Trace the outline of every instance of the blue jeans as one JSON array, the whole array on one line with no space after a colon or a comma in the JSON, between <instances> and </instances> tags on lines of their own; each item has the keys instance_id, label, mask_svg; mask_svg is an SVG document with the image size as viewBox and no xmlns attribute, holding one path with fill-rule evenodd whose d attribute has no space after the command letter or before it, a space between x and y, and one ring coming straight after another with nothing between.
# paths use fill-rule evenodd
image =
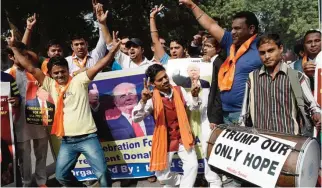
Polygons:
<instances>
[{"instance_id":1,"label":"blue jeans","mask_svg":"<svg viewBox=\"0 0 322 188\"><path fill-rule=\"evenodd\" d=\"M242 112L225 112L224 110L223 115L225 125L226 124L233 124L238 123L239 117L241 113Z\"/></svg>"},{"instance_id":2,"label":"blue jeans","mask_svg":"<svg viewBox=\"0 0 322 188\"><path fill-rule=\"evenodd\" d=\"M75 167L78 157L82 154L85 156L89 164L93 170L99 182L101 187L111 187L112 183L110 175L105 160L104 154L96 133L88 134L88 135L72 137L63 137L57 159L56 166L56 178L62 185L67 186L75 186L79 187L82 186L82 183L78 181L71 171Z\"/></svg>"}]
</instances>

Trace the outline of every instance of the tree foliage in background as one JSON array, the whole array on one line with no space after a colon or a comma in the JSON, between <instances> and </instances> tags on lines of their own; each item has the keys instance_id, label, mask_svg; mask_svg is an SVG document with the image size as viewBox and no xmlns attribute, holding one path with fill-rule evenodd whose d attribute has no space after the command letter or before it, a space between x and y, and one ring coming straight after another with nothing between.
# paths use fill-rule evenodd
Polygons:
<instances>
[{"instance_id":1,"label":"tree foliage in background","mask_svg":"<svg viewBox=\"0 0 322 188\"><path fill-rule=\"evenodd\" d=\"M280 35L286 47L292 49L295 41L303 36L305 32L311 29L318 29L319 18L318 15L318 1L316 0L242 0L207 0L202 3L202 8L209 14L220 18L224 27L230 29L231 25L232 17L237 11L251 11L255 13L260 21L261 32L265 32L276 33Z\"/></svg>"},{"instance_id":2,"label":"tree foliage in background","mask_svg":"<svg viewBox=\"0 0 322 188\"><path fill-rule=\"evenodd\" d=\"M1 7L2 11L1 34L8 33L9 25L7 19L12 23L11 27L14 26L23 34L26 23L26 18L34 12L39 16L32 38L32 47L35 51L45 53L45 46L49 39L56 38L65 41L65 54L69 54L70 50L70 37L76 33L84 35L88 40L90 47L94 47L98 38L98 33L93 21L89 15L93 10L90 0L4 0ZM260 20L262 32L274 32L281 35L286 45L291 49L296 39L300 38L307 30L314 28L318 28L318 2L314 0L214 0L199 0L198 2L205 11L212 16L216 16L221 18L223 27L230 29L233 14L242 10L254 11ZM152 55L150 49L150 41L149 16L151 8L155 5L163 3L166 8L161 16L157 16L157 23L159 32L161 36L167 39L171 37L182 37L190 41L193 35L201 28L189 10L182 6L178 6L178 0L101 0L105 10L109 10L108 23L110 30L116 30L120 31L120 35L127 35L131 37L140 37L145 43L145 51L149 57Z\"/></svg>"}]
</instances>

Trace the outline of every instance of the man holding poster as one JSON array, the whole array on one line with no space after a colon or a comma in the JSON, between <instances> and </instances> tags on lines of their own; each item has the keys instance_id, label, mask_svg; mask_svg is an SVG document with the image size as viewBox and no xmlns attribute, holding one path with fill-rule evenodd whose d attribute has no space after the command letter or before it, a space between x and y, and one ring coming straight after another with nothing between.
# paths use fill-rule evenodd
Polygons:
<instances>
[{"instance_id":1,"label":"man holding poster","mask_svg":"<svg viewBox=\"0 0 322 188\"><path fill-rule=\"evenodd\" d=\"M55 57L50 59L47 66L51 77L46 76L39 68L35 68L31 60L25 57L17 47L12 31L12 37L8 39L8 45L12 50L19 66L25 68L39 83L45 91L49 92L54 99L56 106L52 134L62 138L62 141L56 165L56 179L65 186L83 186L73 175L71 171L74 167L80 154L84 154L88 162L91 166L101 186L106 187L111 185L111 178L105 160L104 154L96 133L97 130L93 119L91 115L91 111L88 98L88 85L94 78L98 72L111 62L121 42L116 42L117 38L115 32L113 35L114 46L107 55L95 64L94 66L72 78L69 75L68 63L63 57ZM102 16L107 17L107 12Z\"/></svg>"},{"instance_id":2,"label":"man holding poster","mask_svg":"<svg viewBox=\"0 0 322 188\"><path fill-rule=\"evenodd\" d=\"M20 114L16 121L14 130L16 135L17 141L17 145L16 143L18 161L22 174L22 180L23 186L30 186L32 182L32 176L31 155L31 139L33 142L35 156L37 161L35 169L36 173L36 183L40 186L45 186L47 180L46 169L46 164L48 145L48 138L46 128L41 125L32 125L27 123L25 111L26 99L28 95L27 88L29 86L35 86L35 81L34 77L25 70L20 64L19 60L14 53L9 47L7 51L9 59L14 63L12 67L6 71L16 79L17 86L22 98L19 113ZM27 50L25 45L20 42L16 42L16 50L26 58L31 56L31 52Z\"/></svg>"},{"instance_id":3,"label":"man holding poster","mask_svg":"<svg viewBox=\"0 0 322 188\"><path fill-rule=\"evenodd\" d=\"M186 106L191 110L198 110L202 102L198 96L201 87L195 82L192 82L191 93L187 94L183 88L170 85L169 78L163 66L158 64L153 64L146 71L147 82L145 79L144 82L144 88L141 95L142 96L141 100L134 109L132 115L134 122L139 122L153 112L155 123L155 128L152 141L152 151L150 161L150 171L155 171L155 174L159 181L166 185L172 186L189 187L193 187L197 174L198 165L196 153L194 147L194 138L192 134L185 107ZM173 156L177 152L183 163L183 175L172 173L170 169ZM150 85L154 87L153 93L149 89Z\"/></svg>"}]
</instances>

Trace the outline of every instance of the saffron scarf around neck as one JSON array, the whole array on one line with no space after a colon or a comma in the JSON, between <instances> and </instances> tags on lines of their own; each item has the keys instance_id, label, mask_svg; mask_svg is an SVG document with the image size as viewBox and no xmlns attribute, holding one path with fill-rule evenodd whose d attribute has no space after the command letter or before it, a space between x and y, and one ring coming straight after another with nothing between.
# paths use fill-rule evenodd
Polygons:
<instances>
[{"instance_id":1,"label":"saffron scarf around neck","mask_svg":"<svg viewBox=\"0 0 322 188\"><path fill-rule=\"evenodd\" d=\"M153 136L152 141L151 155L150 162L150 171L161 171L166 169L168 165L167 163L168 155L168 148L167 127L165 119L164 107L160 93L157 89L153 89L153 105L154 111L155 127ZM190 150L193 147L194 141L192 134L185 107L180 96L180 94L177 90L172 87L173 95L173 99L175 104L182 142L186 150Z\"/></svg>"},{"instance_id":2,"label":"saffron scarf around neck","mask_svg":"<svg viewBox=\"0 0 322 188\"><path fill-rule=\"evenodd\" d=\"M55 111L54 120L52 129L51 134L55 134L57 137L61 137L65 135L64 132L64 114L63 110L64 108L64 104L63 102L65 93L69 86L71 82L72 78L70 75L68 81L64 88L60 88L60 86L56 81L55 86L56 90L58 94L58 98Z\"/></svg>"},{"instance_id":3,"label":"saffron scarf around neck","mask_svg":"<svg viewBox=\"0 0 322 188\"><path fill-rule=\"evenodd\" d=\"M236 53L236 48L235 44L232 44L230 48L230 52L229 56L221 66L219 70L218 77L218 84L220 91L229 91L231 88L234 80L235 66L237 61L242 55L246 53L249 48L251 44L255 39L257 35L258 34L255 34L242 44Z\"/></svg>"},{"instance_id":4,"label":"saffron scarf around neck","mask_svg":"<svg viewBox=\"0 0 322 188\"><path fill-rule=\"evenodd\" d=\"M88 54L86 54L86 55L82 61L81 64L78 62L78 59L75 53L72 54L73 63L79 67L80 68L84 68L86 66Z\"/></svg>"}]
</instances>

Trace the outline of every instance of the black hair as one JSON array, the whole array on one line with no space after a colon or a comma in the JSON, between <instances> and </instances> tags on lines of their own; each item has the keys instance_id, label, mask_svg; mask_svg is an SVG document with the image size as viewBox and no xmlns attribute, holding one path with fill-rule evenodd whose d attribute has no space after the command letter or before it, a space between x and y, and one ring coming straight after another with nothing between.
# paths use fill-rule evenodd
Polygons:
<instances>
[{"instance_id":1,"label":"black hair","mask_svg":"<svg viewBox=\"0 0 322 188\"><path fill-rule=\"evenodd\" d=\"M301 39L300 39L296 41L296 44L295 44L293 49L295 54L300 57L301 56L300 52L304 52L304 48L303 43L304 42L303 38Z\"/></svg>"},{"instance_id":2,"label":"black hair","mask_svg":"<svg viewBox=\"0 0 322 188\"><path fill-rule=\"evenodd\" d=\"M246 20L246 24L249 26L254 25L255 27L255 33L258 33L259 29L259 22L257 18L253 12L247 11L242 11L237 13L233 16L233 20L237 19L238 18L245 18Z\"/></svg>"},{"instance_id":3,"label":"black hair","mask_svg":"<svg viewBox=\"0 0 322 188\"><path fill-rule=\"evenodd\" d=\"M188 41L185 39L181 37L176 37L178 38L172 38L170 39L170 43L173 42L175 42L182 46L184 49L187 49L189 45L188 46Z\"/></svg>"},{"instance_id":4,"label":"black hair","mask_svg":"<svg viewBox=\"0 0 322 188\"><path fill-rule=\"evenodd\" d=\"M321 31L317 30L308 30L305 34L303 38L305 42L305 40L307 35L314 33L319 33L321 36Z\"/></svg>"},{"instance_id":5,"label":"black hair","mask_svg":"<svg viewBox=\"0 0 322 188\"><path fill-rule=\"evenodd\" d=\"M27 46L23 43L19 41L18 41L16 42L15 43L15 47L21 52L25 50L27 50ZM7 46L5 50L6 54L11 54L9 55L14 56L14 54L12 50L12 49Z\"/></svg>"},{"instance_id":6,"label":"black hair","mask_svg":"<svg viewBox=\"0 0 322 188\"><path fill-rule=\"evenodd\" d=\"M47 65L48 71L49 74L51 71L53 66L63 66L68 68L66 69L69 69L67 60L63 57L54 57L50 58Z\"/></svg>"},{"instance_id":7,"label":"black hair","mask_svg":"<svg viewBox=\"0 0 322 188\"><path fill-rule=\"evenodd\" d=\"M162 65L158 64L154 64L150 66L149 66L145 73L146 74L146 78L150 77L148 78L150 78L150 82L153 83L155 80L155 76L161 71L165 71L165 69Z\"/></svg>"},{"instance_id":8,"label":"black hair","mask_svg":"<svg viewBox=\"0 0 322 188\"><path fill-rule=\"evenodd\" d=\"M83 34L77 33L73 35L72 34L71 41L72 44L72 41L77 40L81 40L82 39L86 41L85 36Z\"/></svg>"},{"instance_id":9,"label":"black hair","mask_svg":"<svg viewBox=\"0 0 322 188\"><path fill-rule=\"evenodd\" d=\"M208 42L212 44L213 44L214 47L219 48L220 48L220 44L218 42L214 37L211 36L209 37L205 40L205 43Z\"/></svg>"},{"instance_id":10,"label":"black hair","mask_svg":"<svg viewBox=\"0 0 322 188\"><path fill-rule=\"evenodd\" d=\"M46 47L46 51L48 51L50 47L55 46L56 45L61 47L62 49L63 47L63 46L60 40L56 39L51 39L53 40L49 40Z\"/></svg>"},{"instance_id":11,"label":"black hair","mask_svg":"<svg viewBox=\"0 0 322 188\"><path fill-rule=\"evenodd\" d=\"M261 36L257 42L256 44L257 48L263 44L267 43L271 41L273 41L279 48L282 44L282 42L279 35L277 34L266 34L262 36Z\"/></svg>"}]
</instances>

